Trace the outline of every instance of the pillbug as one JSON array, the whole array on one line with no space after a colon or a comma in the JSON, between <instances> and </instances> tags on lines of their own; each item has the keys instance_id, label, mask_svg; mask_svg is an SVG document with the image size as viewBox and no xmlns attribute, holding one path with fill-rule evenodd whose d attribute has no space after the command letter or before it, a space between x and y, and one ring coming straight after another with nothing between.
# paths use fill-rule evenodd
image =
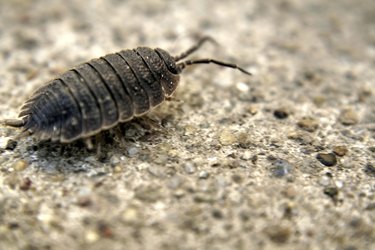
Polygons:
<instances>
[{"instance_id":1,"label":"pillbug","mask_svg":"<svg viewBox=\"0 0 375 250\"><path fill-rule=\"evenodd\" d=\"M8 119L2 122L7 126L20 127L24 130L20 135L33 134L41 140L49 140L64 143L69 143L78 139L87 139L102 131L107 130L117 125L143 115L169 98L174 92L179 82L179 74L188 66L196 64L206 64L211 63L226 67L235 68L246 74L252 74L236 65L212 59L182 60L197 50L207 41L215 42L211 37L203 37L197 44L178 56L172 56L164 50L159 48L153 49L146 47L139 47L135 49L124 50L95 59L74 67L53 80L48 82L33 93L31 97L22 105L18 119Z\"/></svg>"}]
</instances>

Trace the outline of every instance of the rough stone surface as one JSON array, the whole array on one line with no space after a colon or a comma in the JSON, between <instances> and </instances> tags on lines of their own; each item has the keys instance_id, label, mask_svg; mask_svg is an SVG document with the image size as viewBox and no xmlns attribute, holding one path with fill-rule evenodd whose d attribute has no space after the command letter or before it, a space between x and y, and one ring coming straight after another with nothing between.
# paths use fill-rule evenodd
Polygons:
<instances>
[{"instance_id":1,"label":"rough stone surface","mask_svg":"<svg viewBox=\"0 0 375 250\"><path fill-rule=\"evenodd\" d=\"M165 103L148 115L150 121L135 121L121 126L122 135L113 131L104 133L105 142L99 162L95 152L86 150L83 142L76 142L61 149L61 145L47 142L40 143L33 137L17 139L17 146L8 150L6 144L20 131L0 125L0 249L253 249L375 249L374 185L375 129L375 0L344 0L338 1L316 0L257 0L223 1L210 0L172 1L150 0L140 1L14 0L0 2L0 119L16 117L20 106L31 93L43 83L79 63L116 51L141 45L163 48L176 55L190 47L202 35L212 35L222 46L206 44L193 58L211 57L237 63L253 73L253 77L213 65L198 65L184 71L174 100ZM338 156L335 167L323 166L316 158L317 153L334 151ZM274 111L281 109L288 112L275 115ZM336 146L343 146L348 152L337 150ZM303 130L296 125L303 120ZM306 122L305 117L314 118Z\"/></svg>"}]
</instances>

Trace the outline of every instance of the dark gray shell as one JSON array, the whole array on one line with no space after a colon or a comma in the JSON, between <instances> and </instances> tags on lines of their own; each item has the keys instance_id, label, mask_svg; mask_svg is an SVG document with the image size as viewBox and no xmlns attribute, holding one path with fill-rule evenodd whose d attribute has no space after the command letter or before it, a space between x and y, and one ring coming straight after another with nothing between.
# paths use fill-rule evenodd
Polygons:
<instances>
[{"instance_id":1,"label":"dark gray shell","mask_svg":"<svg viewBox=\"0 0 375 250\"><path fill-rule=\"evenodd\" d=\"M44 140L49 139L66 143L77 139L89 137L114 126L121 122L130 121L133 117L142 115L161 103L175 91L179 81L179 70L174 59L165 51L161 49L151 49L144 46L133 50L125 50L86 62L66 72L59 77L51 81L36 91L22 107L19 116L24 122L24 130L29 131Z\"/></svg>"}]
</instances>

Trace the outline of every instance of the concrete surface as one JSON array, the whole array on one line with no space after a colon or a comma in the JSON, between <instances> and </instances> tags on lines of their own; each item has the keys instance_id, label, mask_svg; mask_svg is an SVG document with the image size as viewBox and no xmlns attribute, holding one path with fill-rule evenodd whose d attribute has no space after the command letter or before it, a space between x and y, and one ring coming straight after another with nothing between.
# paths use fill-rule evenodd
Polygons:
<instances>
[{"instance_id":1,"label":"concrete surface","mask_svg":"<svg viewBox=\"0 0 375 250\"><path fill-rule=\"evenodd\" d=\"M82 142L70 144L61 152L61 146L29 137L18 140L15 148L10 140L18 133L17 129L0 126L0 249L351 249L375 249L375 2L371 0L351 0L329 1L324 0L164 1L155 0L139 1L102 0L84 1L0 0L0 119L16 117L20 106L37 87L76 64L112 52L141 45L164 48L174 54L184 51L203 35L212 35L222 46L206 45L192 57L212 57L238 63L255 74L251 78L234 70L207 65L193 67L183 73L175 101L164 103L149 115L150 120L138 120L122 126L123 136L116 136L113 132L105 133L107 143L101 148L105 155L98 160L95 153L87 151Z\"/></svg>"}]
</instances>

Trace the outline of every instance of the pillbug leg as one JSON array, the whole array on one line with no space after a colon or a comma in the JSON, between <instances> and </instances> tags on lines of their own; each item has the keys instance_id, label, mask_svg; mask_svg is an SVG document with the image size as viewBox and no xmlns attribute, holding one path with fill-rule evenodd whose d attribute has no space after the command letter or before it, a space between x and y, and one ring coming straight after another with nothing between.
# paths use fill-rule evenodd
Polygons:
<instances>
[{"instance_id":1,"label":"pillbug leg","mask_svg":"<svg viewBox=\"0 0 375 250\"><path fill-rule=\"evenodd\" d=\"M103 133L99 133L95 136L96 138L96 155L97 159L101 162L105 162L104 161L107 157L106 153L102 151L102 145L104 142L104 138L102 134Z\"/></svg>"},{"instance_id":2,"label":"pillbug leg","mask_svg":"<svg viewBox=\"0 0 375 250\"><path fill-rule=\"evenodd\" d=\"M181 71L186 67L195 64L210 64L210 63L219 65L220 66L227 67L235 69L237 69L243 73L248 75L252 75L251 73L240 67L238 65L229 63L207 58L207 59L189 60L179 63L177 65Z\"/></svg>"},{"instance_id":3,"label":"pillbug leg","mask_svg":"<svg viewBox=\"0 0 375 250\"><path fill-rule=\"evenodd\" d=\"M25 125L25 121L21 119L6 119L2 121L1 120L1 124L3 124L7 126L16 127L21 127Z\"/></svg>"},{"instance_id":4,"label":"pillbug leg","mask_svg":"<svg viewBox=\"0 0 375 250\"><path fill-rule=\"evenodd\" d=\"M182 100L177 98L173 96L167 96L169 97L165 97L166 102L167 101L180 103L184 102Z\"/></svg>"},{"instance_id":5,"label":"pillbug leg","mask_svg":"<svg viewBox=\"0 0 375 250\"><path fill-rule=\"evenodd\" d=\"M91 151L93 148L92 138L85 138L84 141L85 147L86 145L87 150Z\"/></svg>"},{"instance_id":6,"label":"pillbug leg","mask_svg":"<svg viewBox=\"0 0 375 250\"><path fill-rule=\"evenodd\" d=\"M65 147L67 147L63 144L60 144L59 151L59 156L62 157L65 151ZM60 164L61 162L61 157L60 159Z\"/></svg>"},{"instance_id":7,"label":"pillbug leg","mask_svg":"<svg viewBox=\"0 0 375 250\"><path fill-rule=\"evenodd\" d=\"M14 137L14 140L17 140L21 138L29 136L33 134L33 132L29 130L24 130L26 131L23 131Z\"/></svg>"},{"instance_id":8,"label":"pillbug leg","mask_svg":"<svg viewBox=\"0 0 375 250\"><path fill-rule=\"evenodd\" d=\"M126 144L124 136L120 126L116 126L113 130L115 134L115 137L117 137L120 143L121 147L126 147Z\"/></svg>"},{"instance_id":9,"label":"pillbug leg","mask_svg":"<svg viewBox=\"0 0 375 250\"><path fill-rule=\"evenodd\" d=\"M218 44L212 37L206 36L199 40L197 44L190 48L188 50L177 56L173 57L173 58L177 63L180 60L185 58L196 51L206 42L210 42L216 45L218 45Z\"/></svg>"}]
</instances>

